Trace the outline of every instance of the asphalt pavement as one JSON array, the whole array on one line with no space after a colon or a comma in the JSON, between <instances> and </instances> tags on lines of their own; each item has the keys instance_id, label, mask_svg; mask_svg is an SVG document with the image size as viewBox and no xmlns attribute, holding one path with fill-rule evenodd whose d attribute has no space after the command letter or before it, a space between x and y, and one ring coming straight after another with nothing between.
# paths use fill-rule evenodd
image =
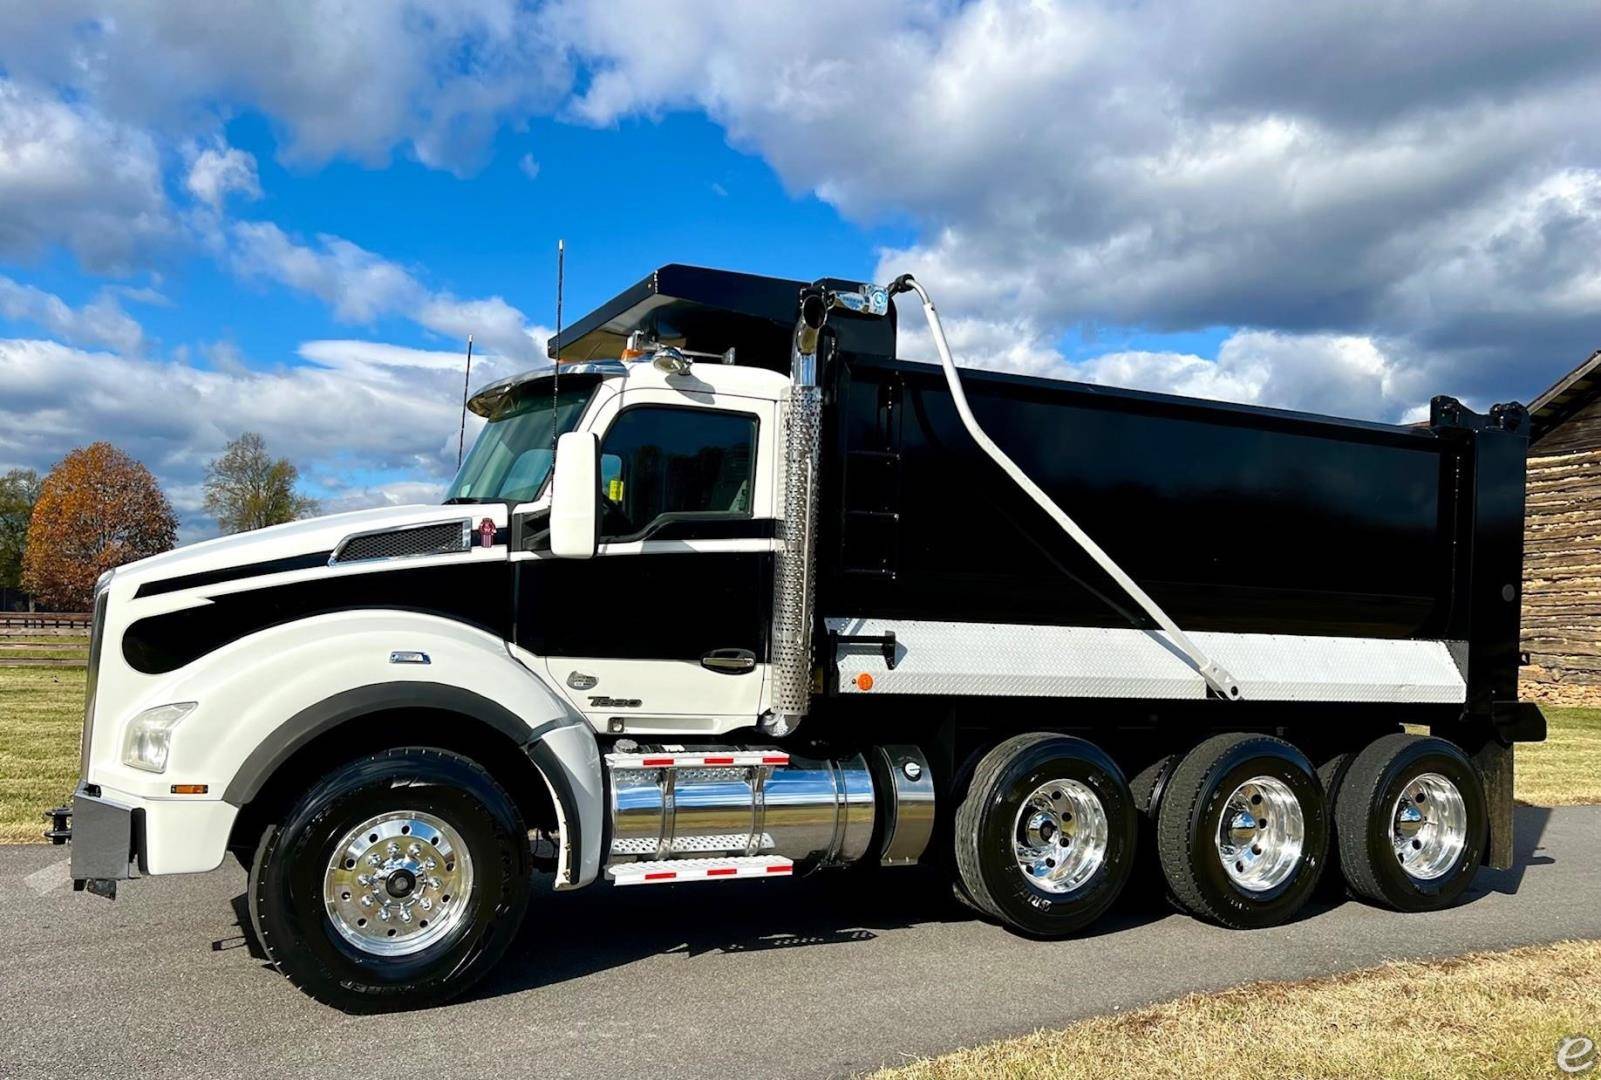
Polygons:
<instances>
[{"instance_id":1,"label":"asphalt pavement","mask_svg":"<svg viewBox=\"0 0 1601 1080\"><path fill-rule=\"evenodd\" d=\"M1231 933L1173 913L1147 896L1129 896L1087 936L1055 943L1030 942L975 919L951 903L939 877L920 871L821 875L797 880L592 889L537 897L515 952L468 999L428 1012L382 1017L346 1017L303 996L265 964L244 929L244 875L231 861L213 874L126 882L117 902L70 891L63 848L0 846L0 973L9 1021L0 1044L0 1077L114 1075L193 1078L574 1076L753 1077L842 1075L1175 996L1260 979L1298 979L1370 966L1388 959L1434 957L1569 938L1601 938L1601 807L1518 808L1518 866L1507 872L1482 871L1466 903L1446 912L1407 916L1329 898L1295 923L1265 931Z\"/></svg>"}]
</instances>

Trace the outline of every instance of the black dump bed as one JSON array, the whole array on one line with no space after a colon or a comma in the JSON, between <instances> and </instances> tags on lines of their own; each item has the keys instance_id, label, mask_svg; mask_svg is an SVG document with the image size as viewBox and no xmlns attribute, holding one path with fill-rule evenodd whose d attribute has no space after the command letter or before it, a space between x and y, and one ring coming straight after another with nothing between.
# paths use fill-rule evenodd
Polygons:
<instances>
[{"instance_id":1,"label":"black dump bed","mask_svg":"<svg viewBox=\"0 0 1601 1080\"><path fill-rule=\"evenodd\" d=\"M1500 407L1491 420L1441 398L1428 426L1391 426L964 369L963 384L975 415L990 436L1186 630L1474 641L1483 659L1515 674L1527 419L1519 406ZM903 619L1108 626L1147 625L1135 605L979 449L962 426L939 367L858 354L839 354L830 366L820 540L819 614Z\"/></svg>"}]
</instances>

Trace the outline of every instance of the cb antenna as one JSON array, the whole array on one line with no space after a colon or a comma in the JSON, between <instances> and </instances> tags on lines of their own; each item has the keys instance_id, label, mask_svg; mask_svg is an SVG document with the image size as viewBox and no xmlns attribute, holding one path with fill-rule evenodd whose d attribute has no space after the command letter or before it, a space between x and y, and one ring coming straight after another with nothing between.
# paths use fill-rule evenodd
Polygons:
<instances>
[{"instance_id":1,"label":"cb antenna","mask_svg":"<svg viewBox=\"0 0 1601 1080\"><path fill-rule=\"evenodd\" d=\"M564 283L564 240L558 238L558 253L556 303L556 351L552 381L552 453L554 457L557 435L557 388L561 359L562 306Z\"/></svg>"},{"instance_id":2,"label":"cb antenna","mask_svg":"<svg viewBox=\"0 0 1601 1080\"><path fill-rule=\"evenodd\" d=\"M464 451L465 418L467 411L470 380L470 371L473 347L473 337L470 333L467 340L466 369L464 373L464 381L458 449L458 473L461 467Z\"/></svg>"}]
</instances>

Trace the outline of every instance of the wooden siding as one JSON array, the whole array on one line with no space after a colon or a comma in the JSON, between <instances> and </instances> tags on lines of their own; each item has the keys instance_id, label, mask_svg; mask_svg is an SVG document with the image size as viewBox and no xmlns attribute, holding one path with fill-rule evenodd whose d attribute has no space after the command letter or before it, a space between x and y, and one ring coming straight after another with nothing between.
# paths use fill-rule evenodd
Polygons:
<instances>
[{"instance_id":1,"label":"wooden siding","mask_svg":"<svg viewBox=\"0 0 1601 1080\"><path fill-rule=\"evenodd\" d=\"M1551 431L1529 449L1525 547L1522 646L1532 663L1521 671L1520 697L1558 704L1601 706L1601 401L1598 397Z\"/></svg>"}]
</instances>

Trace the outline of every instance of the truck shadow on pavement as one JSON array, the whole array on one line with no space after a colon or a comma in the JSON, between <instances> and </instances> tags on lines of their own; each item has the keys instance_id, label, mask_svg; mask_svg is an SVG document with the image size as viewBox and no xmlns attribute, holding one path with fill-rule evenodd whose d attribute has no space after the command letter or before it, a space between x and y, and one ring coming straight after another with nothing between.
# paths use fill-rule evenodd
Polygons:
<instances>
[{"instance_id":1,"label":"truck shadow on pavement","mask_svg":"<svg viewBox=\"0 0 1601 1080\"><path fill-rule=\"evenodd\" d=\"M740 953L845 945L873 940L881 932L931 924L978 922L979 916L955 900L946 876L931 867L892 871L825 873L784 882L741 882L622 888L600 886L569 893L551 891L549 878L537 879L524 929L498 968L463 1000L491 998L583 978L653 956ZM1471 904L1492 893L1516 894L1527 867L1553 864L1555 860L1543 853L1542 840L1551 810L1521 805L1516 807L1515 865L1507 871L1482 870L1461 903ZM1078 938L1127 932L1178 915L1165 898L1153 866L1143 866L1110 912ZM1350 902L1334 868L1332 874L1293 922L1314 918ZM230 946L245 945L254 959L266 961L250 927L246 895L232 900L243 938ZM548 933L551 926L562 927L559 936Z\"/></svg>"}]
</instances>

